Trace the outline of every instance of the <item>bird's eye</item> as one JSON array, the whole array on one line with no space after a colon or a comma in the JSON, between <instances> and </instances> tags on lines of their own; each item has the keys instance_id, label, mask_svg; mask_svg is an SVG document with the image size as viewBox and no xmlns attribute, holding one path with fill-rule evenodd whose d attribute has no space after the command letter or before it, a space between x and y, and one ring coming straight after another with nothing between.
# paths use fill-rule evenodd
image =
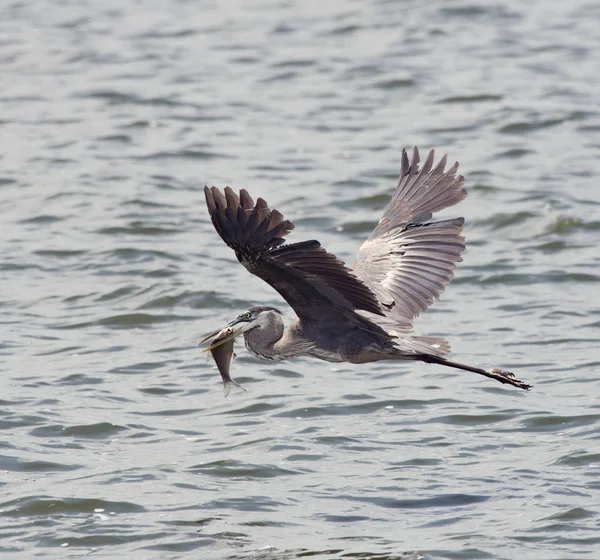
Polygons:
<instances>
[{"instance_id":1,"label":"bird's eye","mask_svg":"<svg viewBox=\"0 0 600 560\"><path fill-rule=\"evenodd\" d=\"M244 316L245 316L245 318L249 320L251 317L251 316L250 312L246 312Z\"/></svg>"}]
</instances>

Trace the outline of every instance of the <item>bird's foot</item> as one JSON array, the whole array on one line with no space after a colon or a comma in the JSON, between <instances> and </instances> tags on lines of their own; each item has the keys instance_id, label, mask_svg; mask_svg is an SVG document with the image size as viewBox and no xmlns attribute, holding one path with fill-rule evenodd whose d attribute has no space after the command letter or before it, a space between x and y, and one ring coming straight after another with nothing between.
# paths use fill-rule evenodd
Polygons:
<instances>
[{"instance_id":1,"label":"bird's foot","mask_svg":"<svg viewBox=\"0 0 600 560\"><path fill-rule=\"evenodd\" d=\"M525 390L529 390L532 386L518 379L512 372L495 368L487 371L494 378L502 383L511 385Z\"/></svg>"}]
</instances>

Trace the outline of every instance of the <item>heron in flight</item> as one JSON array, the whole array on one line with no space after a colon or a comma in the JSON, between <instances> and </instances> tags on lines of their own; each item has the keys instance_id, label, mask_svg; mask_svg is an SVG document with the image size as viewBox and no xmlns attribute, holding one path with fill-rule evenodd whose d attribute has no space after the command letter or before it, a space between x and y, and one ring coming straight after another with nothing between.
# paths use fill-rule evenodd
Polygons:
<instances>
[{"instance_id":1,"label":"heron in flight","mask_svg":"<svg viewBox=\"0 0 600 560\"><path fill-rule=\"evenodd\" d=\"M439 297L452 278L465 246L461 234L464 218L432 221L433 214L458 203L466 197L463 175L456 175L458 162L445 171L447 160L446 155L434 167L434 151L430 152L421 168L418 149L414 148L411 160L403 150L399 183L379 222L370 236L362 245L352 268L324 249L317 239L287 244L285 238L295 226L259 197L255 204L245 188L238 195L231 189L205 188L206 203L214 228L248 271L270 284L287 302L297 315L285 330L281 312L273 307L262 306L252 307L201 341L217 336L205 351L211 351L221 370L216 349L225 344L229 346L226 359L227 376L223 375L226 394L232 381L228 374L234 338L243 335L247 349L259 358L281 360L299 356L308 356L331 362L367 363L382 360L409 360L441 365L476 373L508 385L527 390L532 387L508 371L497 369L488 370L447 360L451 348L445 338L430 336L413 336L412 321Z\"/></svg>"}]
</instances>

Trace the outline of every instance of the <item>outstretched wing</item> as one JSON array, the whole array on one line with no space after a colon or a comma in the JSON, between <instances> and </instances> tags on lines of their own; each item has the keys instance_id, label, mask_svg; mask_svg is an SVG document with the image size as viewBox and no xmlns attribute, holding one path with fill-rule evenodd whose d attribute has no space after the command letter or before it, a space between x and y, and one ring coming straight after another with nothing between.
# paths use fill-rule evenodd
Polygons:
<instances>
[{"instance_id":1,"label":"outstretched wing","mask_svg":"<svg viewBox=\"0 0 600 560\"><path fill-rule=\"evenodd\" d=\"M267 203L260 197L255 204L245 189L241 189L239 197L227 186L222 194L216 187L205 187L206 201L213 225L226 244L235 251L237 258L250 272L263 279L282 295L301 319L312 320L336 312L362 310L383 315L375 295L344 263L328 252L315 240L286 245L284 237L295 227L276 210L268 208ZM363 322L357 315L356 321Z\"/></svg>"},{"instance_id":2,"label":"outstretched wing","mask_svg":"<svg viewBox=\"0 0 600 560\"><path fill-rule=\"evenodd\" d=\"M433 168L434 156L433 149L429 154L423 168L419 169L419 153L416 146L410 163L405 149L402 155L402 165L399 183L379 223L369 238L360 248L353 270L375 293L384 308L386 316L394 320L400 330L409 331L413 320L422 311L426 310L440 295L453 277L457 262L462 260L461 253L464 249L464 239L461 235L464 218L459 218L435 222L429 221L434 213L456 204L465 198L464 178L456 175L458 162L445 172L446 156Z\"/></svg>"}]
</instances>

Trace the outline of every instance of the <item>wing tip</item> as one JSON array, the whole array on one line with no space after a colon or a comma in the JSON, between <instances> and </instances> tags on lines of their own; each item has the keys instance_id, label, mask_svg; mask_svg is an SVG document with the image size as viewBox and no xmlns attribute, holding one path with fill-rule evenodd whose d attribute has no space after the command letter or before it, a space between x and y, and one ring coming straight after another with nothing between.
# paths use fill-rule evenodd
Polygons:
<instances>
[{"instance_id":1,"label":"wing tip","mask_svg":"<svg viewBox=\"0 0 600 560\"><path fill-rule=\"evenodd\" d=\"M230 186L225 186L222 193L216 186L211 187L205 186L204 191L207 205L214 227L225 243L237 251L243 247L250 250L271 249L285 243L285 235L294 229L294 224L288 220L276 209L270 209L266 201L261 196L255 203L245 189L241 189L238 196Z\"/></svg>"}]
</instances>

